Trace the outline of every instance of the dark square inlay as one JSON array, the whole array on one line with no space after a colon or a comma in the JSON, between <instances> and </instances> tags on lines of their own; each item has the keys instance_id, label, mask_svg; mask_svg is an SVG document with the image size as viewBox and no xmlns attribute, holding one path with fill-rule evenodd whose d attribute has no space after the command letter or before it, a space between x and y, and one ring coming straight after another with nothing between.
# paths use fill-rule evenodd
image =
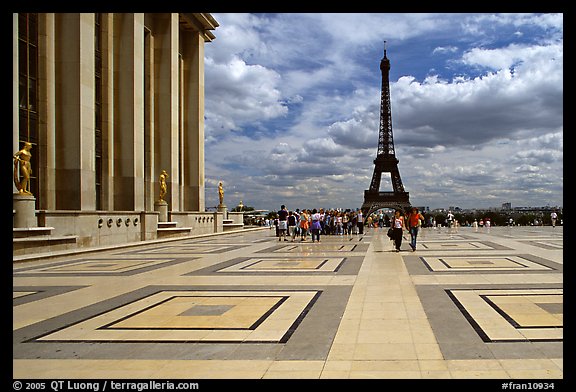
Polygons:
<instances>
[{"instance_id":1,"label":"dark square inlay","mask_svg":"<svg viewBox=\"0 0 576 392\"><path fill-rule=\"evenodd\" d=\"M178 315L183 316L220 316L231 309L236 305L196 305Z\"/></svg>"},{"instance_id":2,"label":"dark square inlay","mask_svg":"<svg viewBox=\"0 0 576 392\"><path fill-rule=\"evenodd\" d=\"M548 312L552 314L563 314L563 303L536 303L537 306Z\"/></svg>"}]
</instances>

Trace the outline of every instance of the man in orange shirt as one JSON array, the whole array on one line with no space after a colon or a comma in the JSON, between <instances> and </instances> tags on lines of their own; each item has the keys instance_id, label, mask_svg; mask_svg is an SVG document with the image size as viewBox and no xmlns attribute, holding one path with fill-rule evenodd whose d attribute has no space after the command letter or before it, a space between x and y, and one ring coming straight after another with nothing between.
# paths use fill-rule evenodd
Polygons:
<instances>
[{"instance_id":1,"label":"man in orange shirt","mask_svg":"<svg viewBox=\"0 0 576 392\"><path fill-rule=\"evenodd\" d=\"M424 221L424 217L418 210L416 207L413 207L408 217L407 222L409 231L411 236L411 240L410 245L413 251L417 250L416 249L416 241L418 233L419 228L421 225L421 221Z\"/></svg>"}]
</instances>

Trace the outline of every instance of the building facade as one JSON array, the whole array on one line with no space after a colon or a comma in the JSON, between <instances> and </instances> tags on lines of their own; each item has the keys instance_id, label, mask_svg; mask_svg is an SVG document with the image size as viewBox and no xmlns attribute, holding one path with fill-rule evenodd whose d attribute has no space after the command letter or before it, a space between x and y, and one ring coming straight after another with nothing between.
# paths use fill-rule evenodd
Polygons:
<instances>
[{"instance_id":1,"label":"building facade","mask_svg":"<svg viewBox=\"0 0 576 392\"><path fill-rule=\"evenodd\" d=\"M172 218L181 217L178 226L191 225L189 212L204 213L204 45L215 38L212 32L219 25L209 13L19 13L13 15L13 151L19 151L26 141L32 144L30 190L34 197L39 226L51 226L55 235L76 236L81 245L100 245L108 242L87 238L95 235L89 227L106 227L112 218L112 228L122 219L121 227L135 227L127 240L154 238L152 224L145 225L145 219L154 220L154 204L159 192L159 175L164 170L168 173L165 196Z\"/></svg>"}]
</instances>

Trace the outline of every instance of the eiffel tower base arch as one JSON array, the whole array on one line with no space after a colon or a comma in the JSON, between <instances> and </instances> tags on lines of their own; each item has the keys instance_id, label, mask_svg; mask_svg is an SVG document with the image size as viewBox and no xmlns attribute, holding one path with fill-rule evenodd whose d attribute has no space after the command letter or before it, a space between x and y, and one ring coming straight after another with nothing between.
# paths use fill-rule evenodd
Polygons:
<instances>
[{"instance_id":1,"label":"eiffel tower base arch","mask_svg":"<svg viewBox=\"0 0 576 392\"><path fill-rule=\"evenodd\" d=\"M373 192L366 190L364 197L364 202L361 208L364 217L368 217L373 213L380 209L387 208L398 209L402 211L410 210L411 206L409 199L409 192Z\"/></svg>"}]
</instances>

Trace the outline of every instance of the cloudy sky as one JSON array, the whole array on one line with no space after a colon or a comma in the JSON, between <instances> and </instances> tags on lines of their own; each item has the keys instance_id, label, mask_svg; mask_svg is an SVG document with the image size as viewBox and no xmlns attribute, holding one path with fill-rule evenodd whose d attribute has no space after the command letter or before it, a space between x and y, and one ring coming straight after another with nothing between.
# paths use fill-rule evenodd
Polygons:
<instances>
[{"instance_id":1,"label":"cloudy sky","mask_svg":"<svg viewBox=\"0 0 576 392\"><path fill-rule=\"evenodd\" d=\"M359 208L372 178L378 142L381 73L379 67L386 39L387 55L391 62L390 83L394 145L401 177L412 205L442 208L457 206L464 208L498 207L509 201L514 206L563 206L563 14L435 14L285 13L273 14L213 13L220 26L215 31L216 39L205 47L205 147L206 207L218 205L217 183L222 180L229 209L241 202L259 209L277 210L282 203L289 208ZM380 191L392 191L389 176L383 176Z\"/></svg>"}]
</instances>

